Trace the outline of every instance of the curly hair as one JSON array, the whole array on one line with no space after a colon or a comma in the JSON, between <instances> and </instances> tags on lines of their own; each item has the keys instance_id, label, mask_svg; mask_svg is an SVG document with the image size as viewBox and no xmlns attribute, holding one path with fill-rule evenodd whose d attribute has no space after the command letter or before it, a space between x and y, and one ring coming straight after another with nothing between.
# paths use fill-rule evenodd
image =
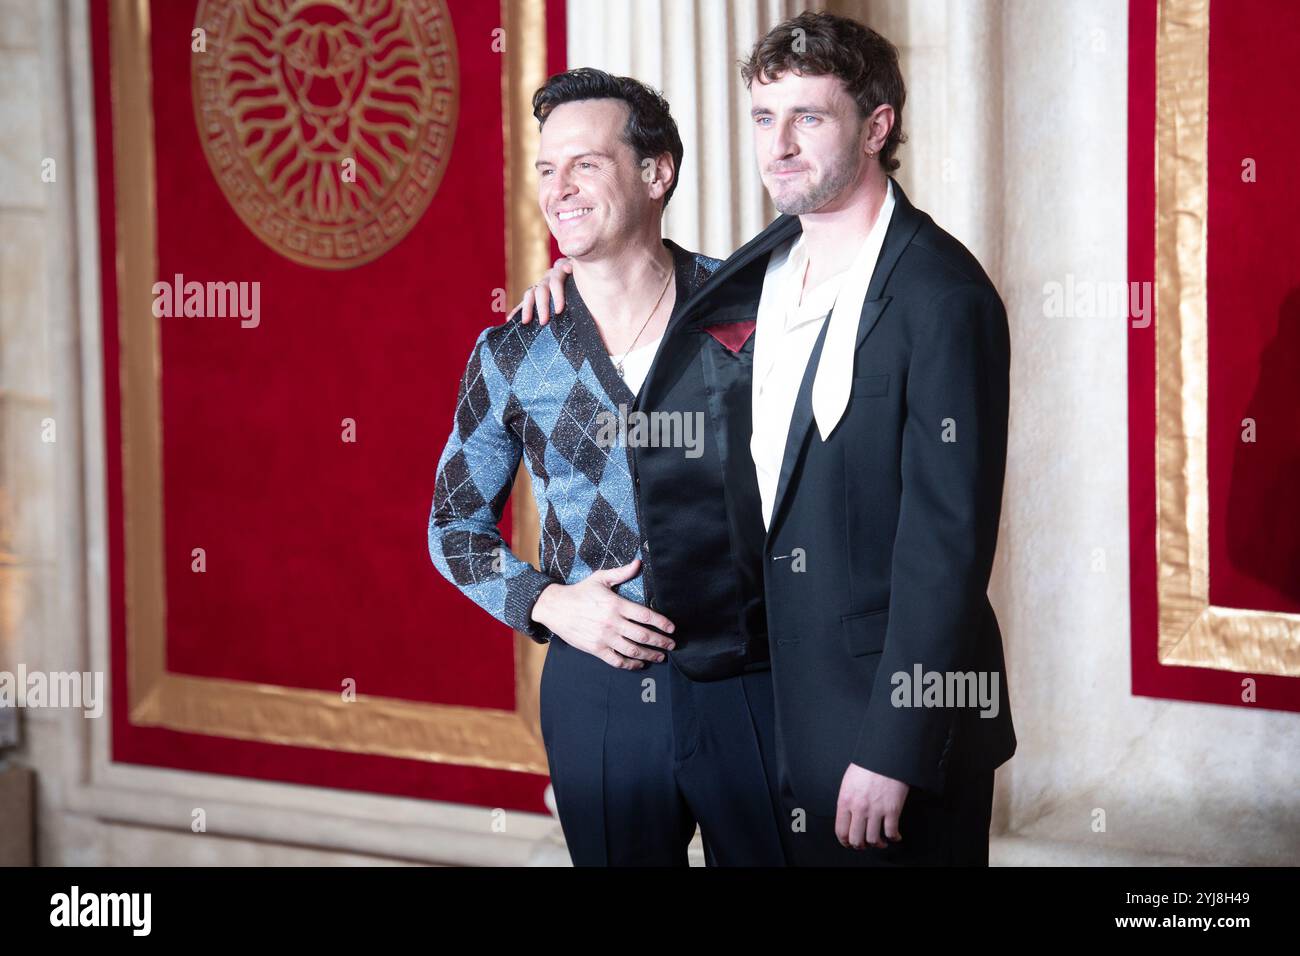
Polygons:
<instances>
[{"instance_id":1,"label":"curly hair","mask_svg":"<svg viewBox=\"0 0 1300 956\"><path fill-rule=\"evenodd\" d=\"M889 40L855 20L826 13L805 12L777 25L755 45L747 61L741 64L741 75L748 89L756 78L763 83L770 82L791 71L808 75L832 75L844 81L864 120L882 104L889 104L894 110L894 124L880 152L880 164L888 173L897 170L900 164L895 155L899 146L906 141L902 120L906 91L899 64L898 50Z\"/></svg>"}]
</instances>

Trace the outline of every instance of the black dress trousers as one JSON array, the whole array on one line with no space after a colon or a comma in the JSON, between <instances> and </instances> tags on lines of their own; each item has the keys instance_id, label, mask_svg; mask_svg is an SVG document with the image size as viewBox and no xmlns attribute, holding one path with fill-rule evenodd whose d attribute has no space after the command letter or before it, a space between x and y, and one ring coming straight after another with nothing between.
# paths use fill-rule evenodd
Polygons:
<instances>
[{"instance_id":1,"label":"black dress trousers","mask_svg":"<svg viewBox=\"0 0 1300 956\"><path fill-rule=\"evenodd\" d=\"M575 866L687 866L687 847L699 823L709 866L787 866L786 830L779 809L771 672L760 671L709 682L689 680L670 659L638 670L619 669L556 638L550 642L541 680L541 722L558 812L571 857Z\"/></svg>"}]
</instances>

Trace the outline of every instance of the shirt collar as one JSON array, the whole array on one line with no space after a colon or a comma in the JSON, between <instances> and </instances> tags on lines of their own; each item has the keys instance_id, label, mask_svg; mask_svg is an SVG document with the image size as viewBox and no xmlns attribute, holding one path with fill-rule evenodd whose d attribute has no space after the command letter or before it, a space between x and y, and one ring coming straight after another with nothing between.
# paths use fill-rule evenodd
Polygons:
<instances>
[{"instance_id":1,"label":"shirt collar","mask_svg":"<svg viewBox=\"0 0 1300 956\"><path fill-rule=\"evenodd\" d=\"M784 329L790 330L821 319L831 311L841 288L846 271L827 279L801 296L803 283L808 263L808 256L804 237L802 232L792 245L787 261L785 277L785 293L783 297Z\"/></svg>"},{"instance_id":2,"label":"shirt collar","mask_svg":"<svg viewBox=\"0 0 1300 956\"><path fill-rule=\"evenodd\" d=\"M846 276L845 282L830 316L812 390L812 409L822 441L826 440L844 414L851 393L857 334L865 301L878 265L895 204L892 181L888 182L885 199L875 221Z\"/></svg>"}]
</instances>

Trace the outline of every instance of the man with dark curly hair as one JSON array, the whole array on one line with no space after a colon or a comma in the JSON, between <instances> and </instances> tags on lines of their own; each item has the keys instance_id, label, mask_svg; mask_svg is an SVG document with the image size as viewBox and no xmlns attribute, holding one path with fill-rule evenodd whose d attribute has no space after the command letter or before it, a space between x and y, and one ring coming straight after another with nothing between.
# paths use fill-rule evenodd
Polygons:
<instances>
[{"instance_id":1,"label":"man with dark curly hair","mask_svg":"<svg viewBox=\"0 0 1300 956\"><path fill-rule=\"evenodd\" d=\"M672 552L655 572L661 607L671 618L697 606L689 557L693 536L708 528L728 528L735 557L738 601L763 608L776 701L783 827L794 865L987 865L994 770L1016 751L1000 630L986 592L996 545L1007 447L1009 336L1005 309L991 281L968 250L909 202L896 180L905 89L894 45L851 18L806 12L777 26L757 43L741 71L751 95L754 144L763 182L781 216L726 261L673 320L637 407L719 408L719 461L685 461L646 447L635 456L640 492L649 502L689 487L708 497L722 475L723 493L685 508L647 512L644 530L654 549ZM727 344L739 358L746 396L690 393L678 371L692 344L725 327Z\"/></svg>"}]
</instances>

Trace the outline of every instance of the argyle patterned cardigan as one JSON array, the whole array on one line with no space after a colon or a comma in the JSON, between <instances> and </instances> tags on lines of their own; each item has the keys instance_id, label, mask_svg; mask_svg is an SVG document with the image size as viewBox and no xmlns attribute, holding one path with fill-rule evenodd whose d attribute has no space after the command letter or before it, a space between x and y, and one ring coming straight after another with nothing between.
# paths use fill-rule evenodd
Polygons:
<instances>
[{"instance_id":1,"label":"argyle patterned cardigan","mask_svg":"<svg viewBox=\"0 0 1300 956\"><path fill-rule=\"evenodd\" d=\"M595 324L570 275L565 286L566 308L546 325L519 323L517 311L503 324L487 328L478 336L460 384L454 426L438 465L427 536L430 555L439 572L494 618L544 644L550 632L530 617L541 590L553 583L576 584L595 571L621 566L640 556L643 570L616 590L622 597L646 604L643 550L628 447L605 448L597 439L607 414L618 415L620 403L629 410L636 398L615 370ZM522 457L528 470L540 520L540 571L513 555L497 528ZM677 307L683 305L721 263L665 241L674 258Z\"/></svg>"}]
</instances>

